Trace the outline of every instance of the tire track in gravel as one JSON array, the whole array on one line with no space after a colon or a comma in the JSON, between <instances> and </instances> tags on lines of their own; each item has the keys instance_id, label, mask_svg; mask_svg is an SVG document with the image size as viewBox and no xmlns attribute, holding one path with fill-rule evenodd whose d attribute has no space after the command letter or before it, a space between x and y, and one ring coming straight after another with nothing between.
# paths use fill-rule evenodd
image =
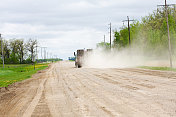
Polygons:
<instances>
[{"instance_id":1,"label":"tire track in gravel","mask_svg":"<svg viewBox=\"0 0 176 117\"><path fill-rule=\"evenodd\" d=\"M172 72L164 72L140 69L136 68L117 69L113 69L79 68L81 69L74 68L74 63L72 62L63 61L63 62L56 63L52 64L49 68L41 73L34 75L32 79L24 81L21 85L17 85L17 88L10 88L10 91L2 94L0 94L0 117L31 117L29 116L36 117L40 116L55 117L88 117L92 116L97 117L156 117L172 117L176 116L176 78L175 80L176 73Z\"/></svg>"},{"instance_id":2,"label":"tire track in gravel","mask_svg":"<svg viewBox=\"0 0 176 117\"><path fill-rule=\"evenodd\" d=\"M140 88L140 89L135 91L135 90L130 93L133 94L134 92L134 96L139 98L139 100L142 98L146 97L151 100L153 101L151 102L149 102L146 106L152 104L150 105L156 104L160 106L162 105L162 108L161 106L159 111L157 108L159 107L155 108L158 110L158 114L159 114L161 110L168 110L165 112L163 113L168 113L166 112L171 110L172 110L172 114L174 115L175 113L175 109L174 109L176 106L175 100L176 101L174 98L176 95L176 91L174 91L173 87L168 85L163 87L161 87L163 85L161 81L161 84L157 83L157 87L156 89L155 88L151 90L150 91L150 86L148 89L148 86L145 90ZM122 83L121 79L119 82L120 77L119 79L119 75L113 76L113 75L109 77L105 77L107 78L105 79L109 78L108 79L109 82L112 78L116 80L117 80L118 78L118 82ZM161 94L164 94L162 93L167 93L172 96L161 96ZM99 77L101 77L101 75L96 75L97 72L96 70L93 74L96 76ZM169 106L165 104L162 104L164 103L162 102L170 104L169 105ZM108 73L112 73L108 71L110 71L110 70L105 71ZM170 83L174 83L172 81L174 80L171 80ZM130 84L127 82L125 82L125 84ZM129 76L127 73L125 77L128 76ZM138 79L140 79L140 78L137 74ZM153 92L153 91L157 90L156 91L158 92ZM117 87L119 84L119 83L117 83ZM113 80L110 82L109 83L113 82ZM130 92L126 92L126 94L128 93ZM133 85L131 86L134 86L134 82ZM165 87L167 90L164 89ZM168 107L170 107L170 110L169 109ZM103 72L102 69L101 72ZM133 77L132 81L134 79ZM161 90L161 91L157 91L159 90ZM150 106L149 110L151 108ZM167 116L167 115L168 114L164 115ZM93 71L95 70L90 70ZM100 73L99 71L98 74ZM90 74L89 72L88 74ZM159 88L158 87L159 86L160 86ZM159 89L161 88L163 89ZM153 93L152 95L152 91ZM96 80L95 81L96 83ZM124 91L125 93L125 90ZM164 100L166 101L163 101Z\"/></svg>"}]
</instances>

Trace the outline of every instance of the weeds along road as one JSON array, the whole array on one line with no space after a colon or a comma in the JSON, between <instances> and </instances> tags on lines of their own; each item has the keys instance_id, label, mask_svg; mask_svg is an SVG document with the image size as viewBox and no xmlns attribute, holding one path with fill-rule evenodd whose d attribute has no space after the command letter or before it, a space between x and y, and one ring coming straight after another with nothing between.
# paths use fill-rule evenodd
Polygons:
<instances>
[{"instance_id":1,"label":"weeds along road","mask_svg":"<svg viewBox=\"0 0 176 117\"><path fill-rule=\"evenodd\" d=\"M0 117L35 117L40 116L47 117L51 116L56 117L84 117L88 116L95 117L176 117L176 73L172 72L166 72L147 70L135 68L123 69L104 69L82 68L78 69L74 67L74 62L60 62L58 63L52 64L49 68L44 71L33 76L33 78L24 81L13 86L9 87L9 91L1 92L0 95Z\"/></svg>"}]
</instances>

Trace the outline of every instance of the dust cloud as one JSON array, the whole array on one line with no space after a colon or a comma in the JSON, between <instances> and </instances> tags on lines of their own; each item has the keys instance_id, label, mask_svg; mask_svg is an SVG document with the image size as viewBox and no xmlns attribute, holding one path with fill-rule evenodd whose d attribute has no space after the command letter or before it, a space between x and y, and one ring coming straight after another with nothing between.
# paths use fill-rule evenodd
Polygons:
<instances>
[{"instance_id":1,"label":"dust cloud","mask_svg":"<svg viewBox=\"0 0 176 117\"><path fill-rule=\"evenodd\" d=\"M115 50L108 51L104 51L101 49L97 49L92 52L88 54L90 55L84 57L84 67L99 68L118 68L131 67L140 66L144 64L145 62L145 58L142 56L131 54L133 53L129 51L131 50L124 49L126 50L118 51L113 51Z\"/></svg>"},{"instance_id":2,"label":"dust cloud","mask_svg":"<svg viewBox=\"0 0 176 117\"><path fill-rule=\"evenodd\" d=\"M103 49L99 48L94 50L90 53L87 54L84 58L84 62L83 67L96 68L128 68L142 66L151 66L168 67L169 65L169 63L168 58L167 58L165 53L168 53L166 52L162 52L165 54L156 55L158 54L151 54L151 52L144 52L142 48L134 48L130 47L132 48L126 48L119 50L112 50L106 51Z\"/></svg>"}]
</instances>

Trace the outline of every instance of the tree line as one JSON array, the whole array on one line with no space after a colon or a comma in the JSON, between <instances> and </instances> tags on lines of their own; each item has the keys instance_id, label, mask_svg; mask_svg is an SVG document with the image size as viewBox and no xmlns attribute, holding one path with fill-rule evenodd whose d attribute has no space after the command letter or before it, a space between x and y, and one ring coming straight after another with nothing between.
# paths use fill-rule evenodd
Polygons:
<instances>
[{"instance_id":1,"label":"tree line","mask_svg":"<svg viewBox=\"0 0 176 117\"><path fill-rule=\"evenodd\" d=\"M143 17L141 21L139 21L135 20L131 25L130 23L131 41L133 46L134 45L138 47L138 48L142 48L143 51L147 53L148 52L159 55L163 53L163 51L167 51L168 46L167 29L166 17L165 8L158 8L157 11L155 11L147 16ZM124 26L122 26L119 31L115 30L113 31L113 35L114 39L112 47L115 49L120 49L124 48L129 47L129 40L128 27ZM172 49L172 53L176 53L176 45L176 9L170 7L169 9L168 7L169 15L168 14L169 19L170 33ZM107 43L102 42L97 44L97 47L102 47L107 49L110 47L106 45L110 43Z\"/></svg>"},{"instance_id":2,"label":"tree line","mask_svg":"<svg viewBox=\"0 0 176 117\"><path fill-rule=\"evenodd\" d=\"M22 64L33 63L35 61L37 45L38 44L37 40L29 39L26 41L23 40L25 39L11 39L9 40L3 40L2 46L3 46L3 50L4 60L5 64ZM0 47L0 55L2 58L2 50ZM0 59L0 64L2 64L2 59ZM0 40L0 44L1 42L2 40ZM0 46L1 48L1 44Z\"/></svg>"}]
</instances>

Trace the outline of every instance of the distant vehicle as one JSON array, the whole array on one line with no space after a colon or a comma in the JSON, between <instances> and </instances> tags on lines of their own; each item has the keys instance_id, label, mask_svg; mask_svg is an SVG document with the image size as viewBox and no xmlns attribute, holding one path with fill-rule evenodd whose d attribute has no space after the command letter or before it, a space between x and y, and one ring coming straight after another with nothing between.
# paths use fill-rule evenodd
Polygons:
<instances>
[{"instance_id":1,"label":"distant vehicle","mask_svg":"<svg viewBox=\"0 0 176 117\"><path fill-rule=\"evenodd\" d=\"M74 55L76 59L75 60L75 65L77 68L81 68L83 66L85 57L87 57L90 53L91 52L94 50L92 49L83 50L85 49L80 49L76 51L78 52L76 54L74 51Z\"/></svg>"},{"instance_id":2,"label":"distant vehicle","mask_svg":"<svg viewBox=\"0 0 176 117\"><path fill-rule=\"evenodd\" d=\"M76 58L74 57L68 57L68 60L71 61L75 61Z\"/></svg>"},{"instance_id":3,"label":"distant vehicle","mask_svg":"<svg viewBox=\"0 0 176 117\"><path fill-rule=\"evenodd\" d=\"M78 68L82 67L83 63L84 51L84 49L77 50L77 53L75 55L76 59L75 62L75 66Z\"/></svg>"}]
</instances>

